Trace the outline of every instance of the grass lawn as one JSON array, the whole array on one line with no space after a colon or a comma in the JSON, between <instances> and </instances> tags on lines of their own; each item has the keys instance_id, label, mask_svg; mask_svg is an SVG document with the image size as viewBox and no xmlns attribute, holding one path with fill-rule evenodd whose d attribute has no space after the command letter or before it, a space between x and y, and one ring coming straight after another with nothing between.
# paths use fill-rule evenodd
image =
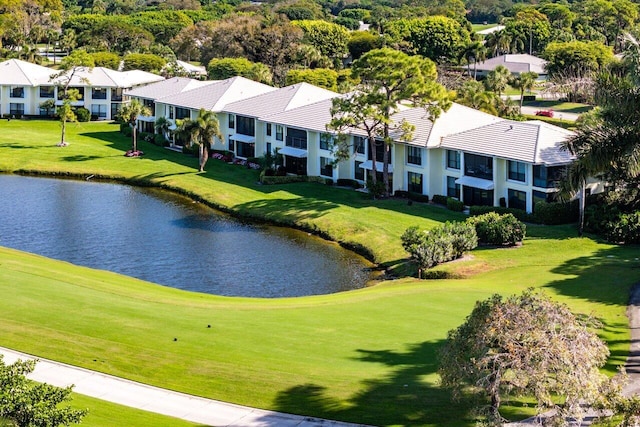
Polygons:
<instances>
[{"instance_id":1,"label":"grass lawn","mask_svg":"<svg viewBox=\"0 0 640 427\"><path fill-rule=\"evenodd\" d=\"M592 105L578 103L555 101L557 100L538 100L534 101L527 101L523 102L523 106L534 107L540 108L545 110L552 109L557 112L565 112L570 113L581 114L589 111L593 109Z\"/></svg>"},{"instance_id":2,"label":"grass lawn","mask_svg":"<svg viewBox=\"0 0 640 427\"><path fill-rule=\"evenodd\" d=\"M640 280L638 247L619 247L588 238L577 238L573 227L529 226L526 243L518 249L475 249L472 259L437 267L456 279L421 281L407 277L356 291L323 296L269 300L223 297L185 292L102 271L93 270L0 247L0 344L17 350L159 386L231 402L292 413L378 425L474 425L467 400L452 404L448 393L438 387L436 352L449 330L460 324L476 302L494 293L513 294L530 287L543 289L580 312L593 313L606 325L600 333L613 353L606 368L611 373L625 360L630 340L625 312L630 286ZM115 132L116 126L104 123L74 124L69 128L69 148L54 147L60 135L57 122L0 122L0 170L101 176L183 190L193 196L245 216L256 216L321 232L338 241L366 249L373 259L389 266L404 266L406 261L398 236L410 225L429 227L441 221L462 218L444 209L415 203L411 206L399 200L371 201L359 193L315 184L297 184L273 187L256 185L257 173L211 160L206 173L196 173L197 159L141 143L146 155L138 160L122 157L130 143ZM86 399L98 419L110 410L108 404ZM520 417L532 412L516 404L505 408L509 416ZM133 414L129 425L151 425Z\"/></svg>"}]
</instances>

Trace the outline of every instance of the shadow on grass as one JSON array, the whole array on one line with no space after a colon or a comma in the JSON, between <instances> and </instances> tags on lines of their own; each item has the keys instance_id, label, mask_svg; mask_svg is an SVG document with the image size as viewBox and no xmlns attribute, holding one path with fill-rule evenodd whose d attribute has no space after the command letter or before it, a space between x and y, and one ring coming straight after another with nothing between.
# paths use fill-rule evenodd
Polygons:
<instances>
[{"instance_id":1,"label":"shadow on grass","mask_svg":"<svg viewBox=\"0 0 640 427\"><path fill-rule=\"evenodd\" d=\"M373 425L424 425L455 426L474 425L470 413L472 402L468 397L460 402L452 402L450 392L424 380L425 376L435 374L437 370L437 351L444 341L418 343L409 346L406 352L400 352L388 350L359 350L355 358L364 363L380 364L389 368L389 376L365 381L363 390L353 395L346 402L330 396L325 388L316 384L303 384L280 392L275 402L274 409L282 412L314 415L323 418Z\"/></svg>"},{"instance_id":2,"label":"shadow on grass","mask_svg":"<svg viewBox=\"0 0 640 427\"><path fill-rule=\"evenodd\" d=\"M291 199L263 199L249 202L235 206L236 210L245 215L257 215L268 220L276 220L280 221L285 218L292 223L298 223L305 220L321 218L328 210L337 208L339 205L330 201L311 198L302 197Z\"/></svg>"},{"instance_id":3,"label":"shadow on grass","mask_svg":"<svg viewBox=\"0 0 640 427\"><path fill-rule=\"evenodd\" d=\"M635 283L640 281L640 248L636 246L616 246L610 248L602 249L588 256L583 256L566 261L550 271L554 273L564 275L568 278L551 282L545 286L553 288L561 294L581 298L599 303L613 305L626 306L629 300L631 286Z\"/></svg>"}]
</instances>

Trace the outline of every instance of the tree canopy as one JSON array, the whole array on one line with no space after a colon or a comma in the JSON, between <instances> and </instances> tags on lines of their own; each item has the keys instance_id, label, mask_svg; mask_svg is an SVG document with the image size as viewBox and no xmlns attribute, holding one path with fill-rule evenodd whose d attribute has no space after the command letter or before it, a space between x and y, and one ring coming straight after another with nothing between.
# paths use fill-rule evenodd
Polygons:
<instances>
[{"instance_id":1,"label":"tree canopy","mask_svg":"<svg viewBox=\"0 0 640 427\"><path fill-rule=\"evenodd\" d=\"M86 414L87 410L78 410L62 404L70 401L73 387L60 388L44 383L33 382L25 377L35 369L36 361L25 361L19 360L11 365L5 364L0 354L0 425L4 419L18 427L54 427L79 423Z\"/></svg>"},{"instance_id":2,"label":"tree canopy","mask_svg":"<svg viewBox=\"0 0 640 427\"><path fill-rule=\"evenodd\" d=\"M567 306L551 300L548 296L530 289L521 294L505 298L499 295L494 295L486 300L477 302L473 310L462 325L448 333L447 341L440 351L440 374L443 386L451 388L456 397L467 391L485 396L490 401L485 413L490 421L500 423L502 419L499 410L504 397L525 395L535 397L538 411L556 409L558 418L563 419L567 416L581 417L583 409L581 403L593 404L600 396L599 387L607 383L607 377L598 370L606 361L610 351L598 337L593 328L600 325L593 319L573 314ZM557 403L556 395L564 398Z\"/></svg>"}]
</instances>

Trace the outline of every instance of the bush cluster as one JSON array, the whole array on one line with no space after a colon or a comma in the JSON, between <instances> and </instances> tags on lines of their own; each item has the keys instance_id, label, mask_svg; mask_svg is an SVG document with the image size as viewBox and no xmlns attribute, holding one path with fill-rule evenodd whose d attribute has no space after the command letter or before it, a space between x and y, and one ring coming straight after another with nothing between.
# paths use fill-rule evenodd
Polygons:
<instances>
[{"instance_id":1,"label":"bush cluster","mask_svg":"<svg viewBox=\"0 0 640 427\"><path fill-rule=\"evenodd\" d=\"M83 107L78 107L75 111L76 119L77 117L78 122L89 122L91 118L91 114L89 110Z\"/></svg>"},{"instance_id":2,"label":"bush cluster","mask_svg":"<svg viewBox=\"0 0 640 427\"><path fill-rule=\"evenodd\" d=\"M466 252L475 248L478 244L478 240L474 226L466 222L448 222L443 225L432 229L428 231L420 231L417 226L410 227L405 231L401 237L403 247L418 264L420 268L427 269L441 263L449 261L460 257Z\"/></svg>"},{"instance_id":3,"label":"bush cluster","mask_svg":"<svg viewBox=\"0 0 640 427\"><path fill-rule=\"evenodd\" d=\"M351 179L347 179L341 178L337 180L337 184L338 186L349 187L356 188L354 189L362 188L362 186L358 181Z\"/></svg>"},{"instance_id":4,"label":"bush cluster","mask_svg":"<svg viewBox=\"0 0 640 427\"><path fill-rule=\"evenodd\" d=\"M448 197L446 201L446 205L449 210L457 212L462 212L464 209L464 203L461 201L457 199L450 197Z\"/></svg>"},{"instance_id":5,"label":"bush cluster","mask_svg":"<svg viewBox=\"0 0 640 427\"><path fill-rule=\"evenodd\" d=\"M397 197L406 198L412 201L423 203L428 203L429 201L429 196L427 195L422 194L418 193L399 190L398 190L394 192L394 196Z\"/></svg>"},{"instance_id":6,"label":"bush cluster","mask_svg":"<svg viewBox=\"0 0 640 427\"><path fill-rule=\"evenodd\" d=\"M484 244L504 246L505 245L513 246L524 239L526 232L526 225L520 221L510 213L502 215L494 212L490 212L485 214L468 218L467 222L475 227L479 242Z\"/></svg>"},{"instance_id":7,"label":"bush cluster","mask_svg":"<svg viewBox=\"0 0 640 427\"><path fill-rule=\"evenodd\" d=\"M619 214L615 219L607 222L605 226L605 238L610 241L616 243L622 243L627 244L640 243L640 212L636 211L637 212Z\"/></svg>"},{"instance_id":8,"label":"bush cluster","mask_svg":"<svg viewBox=\"0 0 640 427\"><path fill-rule=\"evenodd\" d=\"M572 223L578 221L579 211L579 205L577 200L569 202L537 202L534 208L533 222L549 225L555 225Z\"/></svg>"},{"instance_id":9,"label":"bush cluster","mask_svg":"<svg viewBox=\"0 0 640 427\"><path fill-rule=\"evenodd\" d=\"M533 214L528 213L524 210L520 209L504 207L486 206L471 206L469 210L470 216L476 216L485 214L490 212L494 212L502 215L507 214L511 214L519 220L525 222L536 222Z\"/></svg>"},{"instance_id":10,"label":"bush cluster","mask_svg":"<svg viewBox=\"0 0 640 427\"><path fill-rule=\"evenodd\" d=\"M443 195L433 195L432 198L433 203L435 203L446 206L448 197Z\"/></svg>"}]
</instances>

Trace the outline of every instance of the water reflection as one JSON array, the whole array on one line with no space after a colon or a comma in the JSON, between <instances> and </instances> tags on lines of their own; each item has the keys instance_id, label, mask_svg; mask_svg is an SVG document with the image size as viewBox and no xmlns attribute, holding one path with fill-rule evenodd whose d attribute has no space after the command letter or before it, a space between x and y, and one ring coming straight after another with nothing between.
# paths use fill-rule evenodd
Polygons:
<instances>
[{"instance_id":1,"label":"water reflection","mask_svg":"<svg viewBox=\"0 0 640 427\"><path fill-rule=\"evenodd\" d=\"M276 297L324 294L363 287L370 277L366 261L350 252L304 233L282 228L244 224L185 198L155 189L141 188L105 183L0 175L0 245L35 253L85 266L113 271L181 289L232 296Z\"/></svg>"}]
</instances>

